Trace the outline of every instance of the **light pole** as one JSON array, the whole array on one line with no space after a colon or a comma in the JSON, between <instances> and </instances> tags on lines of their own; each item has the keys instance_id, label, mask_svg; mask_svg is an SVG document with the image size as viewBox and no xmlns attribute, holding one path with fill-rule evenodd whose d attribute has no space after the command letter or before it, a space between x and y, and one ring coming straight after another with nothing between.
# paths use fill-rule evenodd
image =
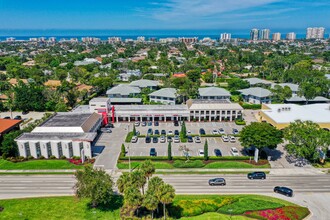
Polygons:
<instances>
[{"instance_id":1,"label":"light pole","mask_svg":"<svg viewBox=\"0 0 330 220\"><path fill-rule=\"evenodd\" d=\"M131 173L131 168L130 155L129 151L130 147L128 143L128 145L127 148L129 160L129 173Z\"/></svg>"}]
</instances>

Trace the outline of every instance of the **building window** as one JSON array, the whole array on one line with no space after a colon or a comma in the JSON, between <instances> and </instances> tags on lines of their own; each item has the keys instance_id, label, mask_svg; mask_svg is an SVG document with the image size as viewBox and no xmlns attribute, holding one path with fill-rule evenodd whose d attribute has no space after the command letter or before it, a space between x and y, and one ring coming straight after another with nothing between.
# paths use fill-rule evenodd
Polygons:
<instances>
[{"instance_id":1,"label":"building window","mask_svg":"<svg viewBox=\"0 0 330 220\"><path fill-rule=\"evenodd\" d=\"M30 147L28 142L27 142L25 143L24 144L26 157L27 157L31 156Z\"/></svg>"},{"instance_id":2,"label":"building window","mask_svg":"<svg viewBox=\"0 0 330 220\"><path fill-rule=\"evenodd\" d=\"M73 149L72 142L70 142L69 144L68 142L69 153L69 157L72 158L73 156Z\"/></svg>"},{"instance_id":3,"label":"building window","mask_svg":"<svg viewBox=\"0 0 330 220\"><path fill-rule=\"evenodd\" d=\"M211 111L211 114L214 115L215 113L215 111Z\"/></svg>"},{"instance_id":4,"label":"building window","mask_svg":"<svg viewBox=\"0 0 330 220\"><path fill-rule=\"evenodd\" d=\"M229 111L227 111L227 115L231 114L231 112Z\"/></svg>"},{"instance_id":5,"label":"building window","mask_svg":"<svg viewBox=\"0 0 330 220\"><path fill-rule=\"evenodd\" d=\"M52 157L52 150L50 142L49 141L46 145L47 147L47 151L48 159L51 155Z\"/></svg>"},{"instance_id":6,"label":"building window","mask_svg":"<svg viewBox=\"0 0 330 220\"><path fill-rule=\"evenodd\" d=\"M101 107L107 107L105 105L101 105Z\"/></svg>"},{"instance_id":7,"label":"building window","mask_svg":"<svg viewBox=\"0 0 330 220\"><path fill-rule=\"evenodd\" d=\"M220 110L219 112L218 110L216 114L220 114Z\"/></svg>"},{"instance_id":8,"label":"building window","mask_svg":"<svg viewBox=\"0 0 330 220\"><path fill-rule=\"evenodd\" d=\"M232 114L236 114L236 111L232 111Z\"/></svg>"},{"instance_id":9,"label":"building window","mask_svg":"<svg viewBox=\"0 0 330 220\"><path fill-rule=\"evenodd\" d=\"M96 104L91 104L91 106L96 106Z\"/></svg>"},{"instance_id":10,"label":"building window","mask_svg":"<svg viewBox=\"0 0 330 220\"><path fill-rule=\"evenodd\" d=\"M35 145L36 149L36 155L38 159L41 155L41 151L40 144L38 141Z\"/></svg>"},{"instance_id":11,"label":"building window","mask_svg":"<svg viewBox=\"0 0 330 220\"><path fill-rule=\"evenodd\" d=\"M204 111L201 111L201 114L204 114Z\"/></svg>"},{"instance_id":12,"label":"building window","mask_svg":"<svg viewBox=\"0 0 330 220\"><path fill-rule=\"evenodd\" d=\"M59 158L63 156L63 153L62 144L60 141L58 144L57 142L58 154Z\"/></svg>"},{"instance_id":13,"label":"building window","mask_svg":"<svg viewBox=\"0 0 330 220\"><path fill-rule=\"evenodd\" d=\"M190 114L194 114L194 111L190 111Z\"/></svg>"},{"instance_id":14,"label":"building window","mask_svg":"<svg viewBox=\"0 0 330 220\"><path fill-rule=\"evenodd\" d=\"M209 114L209 111L206 111L206 114Z\"/></svg>"},{"instance_id":15,"label":"building window","mask_svg":"<svg viewBox=\"0 0 330 220\"><path fill-rule=\"evenodd\" d=\"M221 111L223 112L220 114L224 115L225 113L225 111Z\"/></svg>"}]
</instances>

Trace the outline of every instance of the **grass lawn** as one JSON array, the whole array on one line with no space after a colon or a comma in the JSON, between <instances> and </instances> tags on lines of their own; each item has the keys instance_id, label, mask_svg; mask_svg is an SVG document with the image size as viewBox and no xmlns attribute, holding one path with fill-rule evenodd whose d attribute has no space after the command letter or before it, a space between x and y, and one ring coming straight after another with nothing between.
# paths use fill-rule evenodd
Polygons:
<instances>
[{"instance_id":1,"label":"grass lawn","mask_svg":"<svg viewBox=\"0 0 330 220\"><path fill-rule=\"evenodd\" d=\"M214 212L210 212L198 216L192 217L183 217L179 219L186 220L243 220L252 219L244 216L239 215L239 216L232 215L234 216L226 215Z\"/></svg>"},{"instance_id":2,"label":"grass lawn","mask_svg":"<svg viewBox=\"0 0 330 220\"><path fill-rule=\"evenodd\" d=\"M330 162L326 162L323 164L319 164L317 163L313 164L314 167L319 168L330 168Z\"/></svg>"},{"instance_id":3,"label":"grass lawn","mask_svg":"<svg viewBox=\"0 0 330 220\"><path fill-rule=\"evenodd\" d=\"M70 163L66 160L33 160L15 163L5 160L0 159L0 170L37 170L66 169L81 169L84 167L82 166L75 165L71 163Z\"/></svg>"},{"instance_id":4,"label":"grass lawn","mask_svg":"<svg viewBox=\"0 0 330 220\"><path fill-rule=\"evenodd\" d=\"M153 165L154 163L156 169L173 169L174 167L170 164L166 162L153 162ZM117 162L117 167L120 169L129 169L129 163L127 162L119 162L118 164ZM139 162L135 161L133 162L131 162L131 168L133 169L138 167L143 161Z\"/></svg>"}]
</instances>

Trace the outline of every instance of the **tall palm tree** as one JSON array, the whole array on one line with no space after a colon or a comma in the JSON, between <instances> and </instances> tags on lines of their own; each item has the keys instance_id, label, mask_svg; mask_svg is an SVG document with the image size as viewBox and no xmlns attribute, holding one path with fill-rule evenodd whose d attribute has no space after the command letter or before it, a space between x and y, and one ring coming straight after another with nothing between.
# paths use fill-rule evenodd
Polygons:
<instances>
[{"instance_id":1,"label":"tall palm tree","mask_svg":"<svg viewBox=\"0 0 330 220\"><path fill-rule=\"evenodd\" d=\"M131 173L131 177L132 179L131 184L136 187L136 188L141 189L142 194L144 194L144 190L146 182L146 179L143 172L138 170L139 171L135 171Z\"/></svg>"},{"instance_id":2,"label":"tall palm tree","mask_svg":"<svg viewBox=\"0 0 330 220\"><path fill-rule=\"evenodd\" d=\"M154 192L148 190L144 198L143 202L143 206L149 210L150 210L152 215L152 220L153 218L154 210L158 207L159 201L154 193Z\"/></svg>"},{"instance_id":3,"label":"tall palm tree","mask_svg":"<svg viewBox=\"0 0 330 220\"><path fill-rule=\"evenodd\" d=\"M130 185L131 181L130 174L128 173L122 173L122 174L118 179L116 183L118 190L120 193L124 193L125 189L125 187Z\"/></svg>"},{"instance_id":4,"label":"tall palm tree","mask_svg":"<svg viewBox=\"0 0 330 220\"><path fill-rule=\"evenodd\" d=\"M138 208L141 206L142 202L143 199L141 194L139 190L135 187L131 185L130 185L125 189L124 194L124 204L130 208L137 210L137 216L138 214Z\"/></svg>"},{"instance_id":5,"label":"tall palm tree","mask_svg":"<svg viewBox=\"0 0 330 220\"><path fill-rule=\"evenodd\" d=\"M155 167L153 163L152 164L151 160L147 160L145 161L141 164L140 169L144 174L144 175L147 179L149 182L149 178L153 175L155 171Z\"/></svg>"},{"instance_id":6,"label":"tall palm tree","mask_svg":"<svg viewBox=\"0 0 330 220\"><path fill-rule=\"evenodd\" d=\"M159 199L160 201L163 205L163 211L164 219L166 219L166 204L172 203L174 199L175 195L175 190L172 185L166 184L162 184L159 188Z\"/></svg>"}]
</instances>

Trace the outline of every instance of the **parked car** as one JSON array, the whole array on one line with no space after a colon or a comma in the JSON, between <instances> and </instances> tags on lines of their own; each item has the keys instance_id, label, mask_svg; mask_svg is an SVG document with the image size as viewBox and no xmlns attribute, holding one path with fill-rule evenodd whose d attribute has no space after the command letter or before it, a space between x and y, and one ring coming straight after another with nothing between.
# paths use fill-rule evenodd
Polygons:
<instances>
[{"instance_id":1,"label":"parked car","mask_svg":"<svg viewBox=\"0 0 330 220\"><path fill-rule=\"evenodd\" d=\"M2 119L12 119L8 116L7 116Z\"/></svg>"},{"instance_id":2,"label":"parked car","mask_svg":"<svg viewBox=\"0 0 330 220\"><path fill-rule=\"evenodd\" d=\"M166 131L164 129L162 130L161 131L161 135L166 135Z\"/></svg>"},{"instance_id":3,"label":"parked car","mask_svg":"<svg viewBox=\"0 0 330 220\"><path fill-rule=\"evenodd\" d=\"M153 141L152 139L153 143L158 143L158 137L153 137Z\"/></svg>"},{"instance_id":4,"label":"parked car","mask_svg":"<svg viewBox=\"0 0 330 220\"><path fill-rule=\"evenodd\" d=\"M236 142L236 138L233 136L229 136L229 139L231 143L232 143Z\"/></svg>"},{"instance_id":5,"label":"parked car","mask_svg":"<svg viewBox=\"0 0 330 220\"><path fill-rule=\"evenodd\" d=\"M146 122L145 121L141 123L142 126L146 126Z\"/></svg>"},{"instance_id":6,"label":"parked car","mask_svg":"<svg viewBox=\"0 0 330 220\"><path fill-rule=\"evenodd\" d=\"M187 135L191 135L191 131L189 129L187 132Z\"/></svg>"},{"instance_id":7,"label":"parked car","mask_svg":"<svg viewBox=\"0 0 330 220\"><path fill-rule=\"evenodd\" d=\"M173 135L173 133L170 129L168 132L168 135Z\"/></svg>"},{"instance_id":8,"label":"parked car","mask_svg":"<svg viewBox=\"0 0 330 220\"><path fill-rule=\"evenodd\" d=\"M219 131L215 129L213 129L212 132L213 135L218 135L219 133Z\"/></svg>"},{"instance_id":9,"label":"parked car","mask_svg":"<svg viewBox=\"0 0 330 220\"><path fill-rule=\"evenodd\" d=\"M155 135L159 135L160 133L158 129L157 128L154 132Z\"/></svg>"},{"instance_id":10,"label":"parked car","mask_svg":"<svg viewBox=\"0 0 330 220\"><path fill-rule=\"evenodd\" d=\"M204 150L203 149L199 149L198 153L199 151L199 156L204 156Z\"/></svg>"},{"instance_id":11,"label":"parked car","mask_svg":"<svg viewBox=\"0 0 330 220\"><path fill-rule=\"evenodd\" d=\"M177 130L175 130L174 133L174 135L179 135L179 131Z\"/></svg>"},{"instance_id":12,"label":"parked car","mask_svg":"<svg viewBox=\"0 0 330 220\"><path fill-rule=\"evenodd\" d=\"M24 115L26 115L30 112L28 111L23 111L22 114Z\"/></svg>"},{"instance_id":13,"label":"parked car","mask_svg":"<svg viewBox=\"0 0 330 220\"><path fill-rule=\"evenodd\" d=\"M155 121L154 124L154 126L159 126L159 122L157 121Z\"/></svg>"},{"instance_id":14,"label":"parked car","mask_svg":"<svg viewBox=\"0 0 330 220\"><path fill-rule=\"evenodd\" d=\"M147 135L153 135L153 131L150 127L147 132Z\"/></svg>"},{"instance_id":15,"label":"parked car","mask_svg":"<svg viewBox=\"0 0 330 220\"><path fill-rule=\"evenodd\" d=\"M152 137L148 136L145 138L145 142L147 143L150 143L151 142L151 138Z\"/></svg>"},{"instance_id":16,"label":"parked car","mask_svg":"<svg viewBox=\"0 0 330 220\"><path fill-rule=\"evenodd\" d=\"M221 149L214 149L214 152L215 156L219 157L223 155L222 154L220 150Z\"/></svg>"},{"instance_id":17,"label":"parked car","mask_svg":"<svg viewBox=\"0 0 330 220\"><path fill-rule=\"evenodd\" d=\"M159 140L160 140L160 143L165 143L166 141L166 140L165 136L161 136Z\"/></svg>"},{"instance_id":18,"label":"parked car","mask_svg":"<svg viewBox=\"0 0 330 220\"><path fill-rule=\"evenodd\" d=\"M205 135L206 134L204 129L202 128L201 127L199 131L200 135Z\"/></svg>"},{"instance_id":19,"label":"parked car","mask_svg":"<svg viewBox=\"0 0 330 220\"><path fill-rule=\"evenodd\" d=\"M173 139L175 143L179 143L180 141L180 139L178 135L175 135Z\"/></svg>"},{"instance_id":20,"label":"parked car","mask_svg":"<svg viewBox=\"0 0 330 220\"><path fill-rule=\"evenodd\" d=\"M220 134L225 134L225 130L222 128L220 128L219 131Z\"/></svg>"},{"instance_id":21,"label":"parked car","mask_svg":"<svg viewBox=\"0 0 330 220\"><path fill-rule=\"evenodd\" d=\"M229 142L229 137L227 135L223 135L222 138L223 142Z\"/></svg>"},{"instance_id":22,"label":"parked car","mask_svg":"<svg viewBox=\"0 0 330 220\"><path fill-rule=\"evenodd\" d=\"M195 143L201 143L201 138L198 136L196 136L195 139Z\"/></svg>"},{"instance_id":23,"label":"parked car","mask_svg":"<svg viewBox=\"0 0 330 220\"><path fill-rule=\"evenodd\" d=\"M239 131L235 128L233 128L232 131L233 134L235 135L239 133Z\"/></svg>"},{"instance_id":24,"label":"parked car","mask_svg":"<svg viewBox=\"0 0 330 220\"><path fill-rule=\"evenodd\" d=\"M152 122L150 121L146 124L148 124L148 126L152 126Z\"/></svg>"},{"instance_id":25,"label":"parked car","mask_svg":"<svg viewBox=\"0 0 330 220\"><path fill-rule=\"evenodd\" d=\"M274 186L274 192L277 193L285 195L289 197L292 197L293 195L293 190L287 187L276 186L275 188Z\"/></svg>"},{"instance_id":26,"label":"parked car","mask_svg":"<svg viewBox=\"0 0 330 220\"><path fill-rule=\"evenodd\" d=\"M247 174L248 179L266 179L266 175L265 172L251 172L253 173L248 173L248 176Z\"/></svg>"},{"instance_id":27,"label":"parked car","mask_svg":"<svg viewBox=\"0 0 330 220\"><path fill-rule=\"evenodd\" d=\"M193 140L192 136L187 136L187 140L189 143L193 142Z\"/></svg>"},{"instance_id":28,"label":"parked car","mask_svg":"<svg viewBox=\"0 0 330 220\"><path fill-rule=\"evenodd\" d=\"M14 120L22 120L22 117L19 115L18 115L14 117Z\"/></svg>"},{"instance_id":29,"label":"parked car","mask_svg":"<svg viewBox=\"0 0 330 220\"><path fill-rule=\"evenodd\" d=\"M174 126L179 126L179 125L178 121L174 121Z\"/></svg>"},{"instance_id":30,"label":"parked car","mask_svg":"<svg viewBox=\"0 0 330 220\"><path fill-rule=\"evenodd\" d=\"M167 136L167 142L172 142L172 137L171 136Z\"/></svg>"},{"instance_id":31,"label":"parked car","mask_svg":"<svg viewBox=\"0 0 330 220\"><path fill-rule=\"evenodd\" d=\"M140 122L137 121L133 124L137 127L140 125Z\"/></svg>"},{"instance_id":32,"label":"parked car","mask_svg":"<svg viewBox=\"0 0 330 220\"><path fill-rule=\"evenodd\" d=\"M150 151L150 156L157 156L157 153L155 148L151 148Z\"/></svg>"},{"instance_id":33,"label":"parked car","mask_svg":"<svg viewBox=\"0 0 330 220\"><path fill-rule=\"evenodd\" d=\"M209 185L213 186L214 185L222 185L222 186L226 185L226 182L224 178L214 178L212 179L211 179L208 181Z\"/></svg>"},{"instance_id":34,"label":"parked car","mask_svg":"<svg viewBox=\"0 0 330 220\"><path fill-rule=\"evenodd\" d=\"M239 153L236 147L232 147L230 151L233 156L239 156Z\"/></svg>"},{"instance_id":35,"label":"parked car","mask_svg":"<svg viewBox=\"0 0 330 220\"><path fill-rule=\"evenodd\" d=\"M131 143L136 143L138 141L138 137L137 136L133 136L131 140Z\"/></svg>"}]
</instances>

